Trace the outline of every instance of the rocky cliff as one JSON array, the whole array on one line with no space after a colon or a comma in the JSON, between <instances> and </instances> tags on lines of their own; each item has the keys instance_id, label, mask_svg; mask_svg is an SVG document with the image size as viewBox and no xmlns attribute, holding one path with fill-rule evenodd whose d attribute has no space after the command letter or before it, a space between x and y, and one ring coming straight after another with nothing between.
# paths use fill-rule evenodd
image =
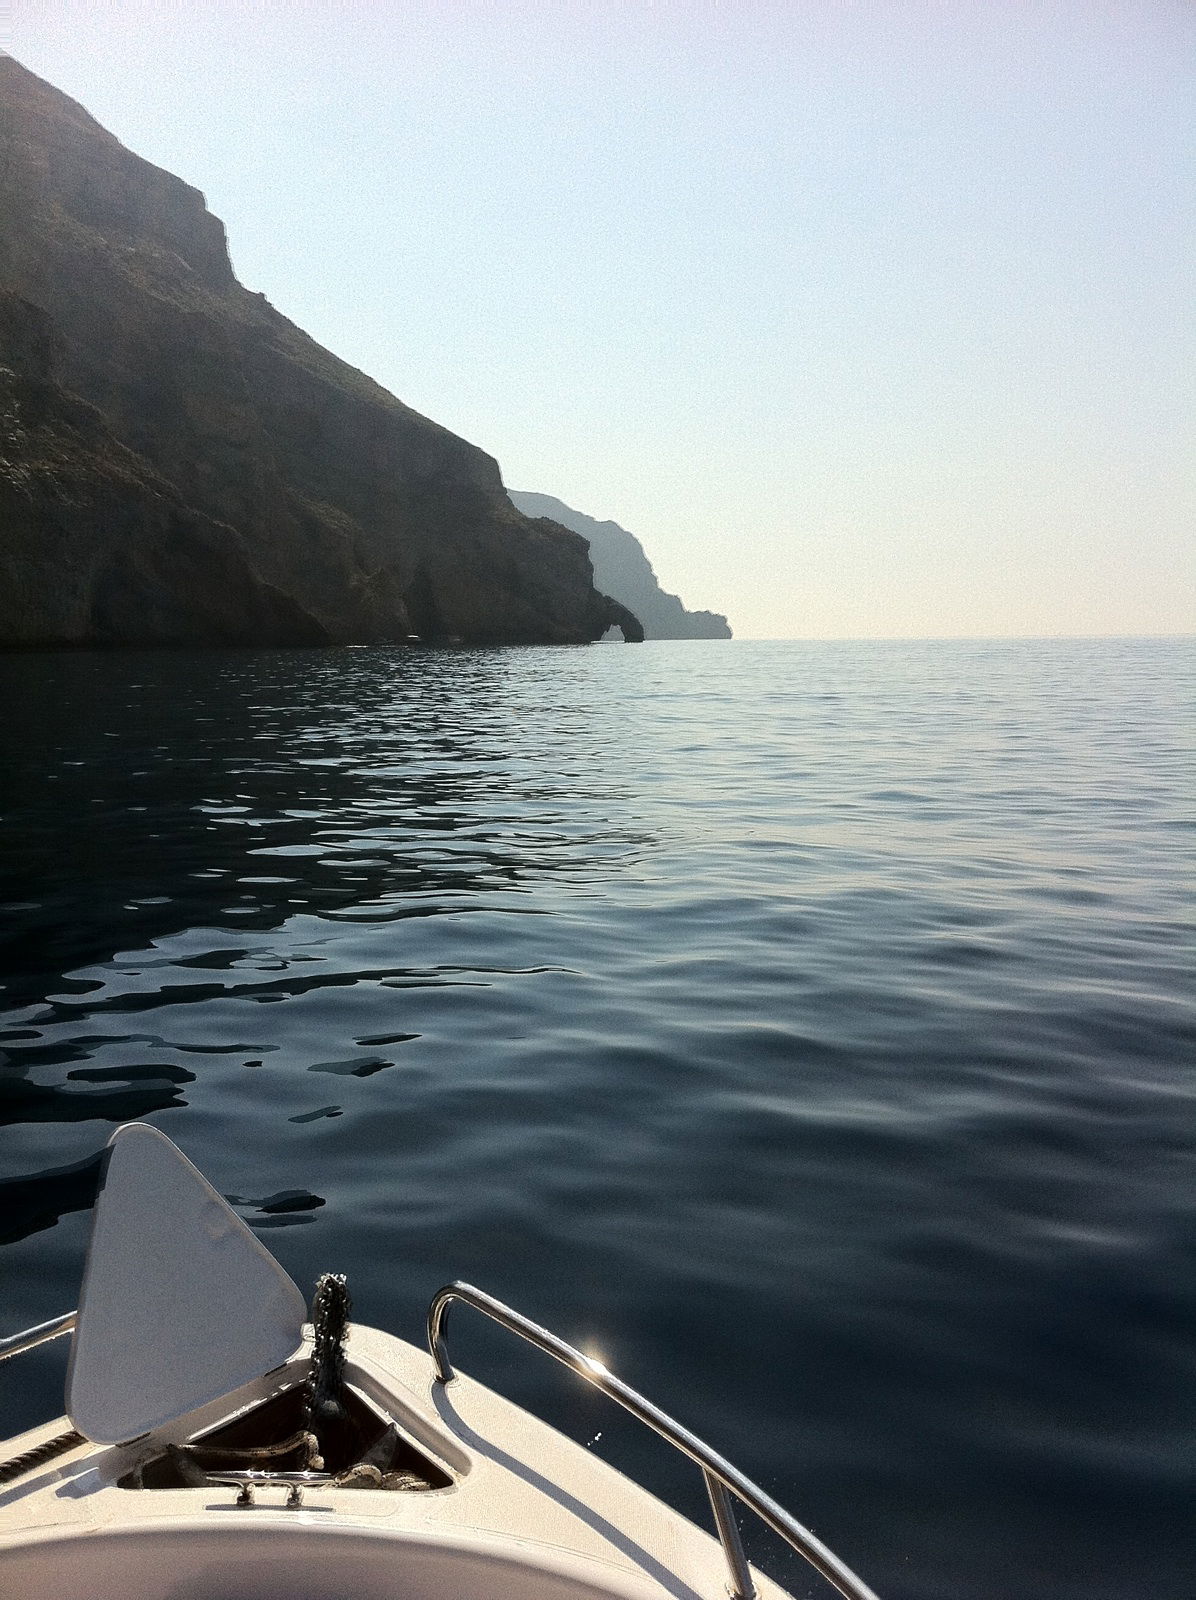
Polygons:
<instances>
[{"instance_id":1,"label":"rocky cliff","mask_svg":"<svg viewBox=\"0 0 1196 1600\"><path fill-rule=\"evenodd\" d=\"M130 153L74 102L5 56L0 59L0 643L241 642L396 642L415 636L471 642L583 642L627 614L595 589L585 541L560 526L524 517L510 504L493 459L409 408L320 346L234 278L222 226L196 190Z\"/></svg>"},{"instance_id":2,"label":"rocky cliff","mask_svg":"<svg viewBox=\"0 0 1196 1600\"><path fill-rule=\"evenodd\" d=\"M546 517L576 532L587 540L597 586L629 608L643 625L646 638L669 639L730 639L733 633L724 616L709 611L687 611L680 598L662 589L640 541L632 534L612 521L598 521L575 510L550 495L510 490L510 498L517 508L530 517Z\"/></svg>"}]
</instances>

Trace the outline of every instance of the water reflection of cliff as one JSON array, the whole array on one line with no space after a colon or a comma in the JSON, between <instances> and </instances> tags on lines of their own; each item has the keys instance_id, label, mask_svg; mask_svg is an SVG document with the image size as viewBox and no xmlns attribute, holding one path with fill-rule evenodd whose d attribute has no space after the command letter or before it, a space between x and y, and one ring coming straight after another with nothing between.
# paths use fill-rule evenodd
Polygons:
<instances>
[{"instance_id":1,"label":"water reflection of cliff","mask_svg":"<svg viewBox=\"0 0 1196 1600\"><path fill-rule=\"evenodd\" d=\"M265 1004L357 983L350 927L491 910L535 912L534 890L587 883L643 848L644 836L615 821L617 749L605 760L602 711L561 692L556 674L569 652L339 651L13 655L0 659L0 702L7 758L0 786L7 845L0 871L0 956L5 1010L0 1015L0 1123L115 1123L187 1104L188 1086L220 1057L239 1056L250 1066L273 1047L269 1021L250 1038L230 1036L216 1005L249 998ZM89 1204L96 1174L88 1158L0 1180L8 1239L50 1224L58 1212ZM408 1034L350 1040L363 1054L308 1064L326 1085L383 1070ZM368 978L398 987L468 983L437 960L378 968L374 949ZM184 1038L154 1013L209 1003L213 1031Z\"/></svg>"}]
</instances>

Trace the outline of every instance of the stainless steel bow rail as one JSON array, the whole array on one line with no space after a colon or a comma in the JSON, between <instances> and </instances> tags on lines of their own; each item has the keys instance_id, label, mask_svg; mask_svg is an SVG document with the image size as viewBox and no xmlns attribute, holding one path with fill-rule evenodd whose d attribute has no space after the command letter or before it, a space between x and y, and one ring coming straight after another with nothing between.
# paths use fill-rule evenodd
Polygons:
<instances>
[{"instance_id":1,"label":"stainless steel bow rail","mask_svg":"<svg viewBox=\"0 0 1196 1600\"><path fill-rule=\"evenodd\" d=\"M488 1294L464 1282L454 1282L438 1291L428 1310L427 1333L438 1382L449 1384L456 1375L447 1353L445 1332L448 1309L454 1300L464 1302L550 1355L626 1409L701 1468L730 1574L732 1600L755 1600L756 1592L734 1517L732 1494L824 1576L848 1600L879 1600L875 1593L808 1529L718 1453L595 1360ZM210 1474L211 1481L235 1484L242 1492L237 1504L252 1504L252 1487L283 1481L292 1487L287 1505L300 1505L299 1487L327 1481L324 1473L240 1473ZM77 1313L72 1312L0 1340L0 1362L73 1331ZM83 1440L72 1433L47 1443L56 1454Z\"/></svg>"},{"instance_id":2,"label":"stainless steel bow rail","mask_svg":"<svg viewBox=\"0 0 1196 1600\"><path fill-rule=\"evenodd\" d=\"M755 1600L756 1591L734 1517L729 1494L733 1494L779 1536L820 1572L848 1600L879 1600L873 1591L806 1527L714 1450L595 1360L491 1296L466 1283L455 1282L438 1291L428 1310L427 1333L438 1381L447 1385L456 1375L447 1353L445 1334L448 1309L454 1300L464 1302L550 1355L611 1398L697 1464L702 1469L719 1537L730 1571L732 1600Z\"/></svg>"},{"instance_id":3,"label":"stainless steel bow rail","mask_svg":"<svg viewBox=\"0 0 1196 1600\"><path fill-rule=\"evenodd\" d=\"M0 1340L0 1361L23 1353L53 1339L72 1332L75 1326L77 1312L73 1311Z\"/></svg>"},{"instance_id":4,"label":"stainless steel bow rail","mask_svg":"<svg viewBox=\"0 0 1196 1600\"><path fill-rule=\"evenodd\" d=\"M10 1482L83 1444L85 1438L71 1428L16 1456L0 1461L0 1485ZM36 1348L42 1344L73 1331L77 1313L73 1311L0 1340L0 1361Z\"/></svg>"}]
</instances>

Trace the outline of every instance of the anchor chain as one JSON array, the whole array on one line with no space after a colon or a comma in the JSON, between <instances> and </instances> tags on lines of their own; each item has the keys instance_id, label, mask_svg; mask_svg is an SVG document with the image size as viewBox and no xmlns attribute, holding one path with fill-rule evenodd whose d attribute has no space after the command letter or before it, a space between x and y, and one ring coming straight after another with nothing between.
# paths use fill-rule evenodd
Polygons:
<instances>
[{"instance_id":1,"label":"anchor chain","mask_svg":"<svg viewBox=\"0 0 1196 1600\"><path fill-rule=\"evenodd\" d=\"M325 1273L318 1280L312 1302L313 1347L306 1391L305 1419L308 1432L319 1445L319 1453L309 1445L309 1469L323 1469L327 1430L348 1424L348 1415L342 1397L344 1392L345 1346L348 1330L351 1302L345 1274Z\"/></svg>"}]
</instances>

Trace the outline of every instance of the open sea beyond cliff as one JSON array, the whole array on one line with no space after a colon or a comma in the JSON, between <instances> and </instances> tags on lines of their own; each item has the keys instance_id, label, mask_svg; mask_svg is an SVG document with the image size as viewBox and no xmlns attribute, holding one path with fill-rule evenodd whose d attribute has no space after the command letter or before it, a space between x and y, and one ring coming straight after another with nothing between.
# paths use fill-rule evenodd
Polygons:
<instances>
[{"instance_id":1,"label":"open sea beyond cliff","mask_svg":"<svg viewBox=\"0 0 1196 1600\"><path fill-rule=\"evenodd\" d=\"M116 1123L144 1117L168 1133L253 1224L306 1291L322 1269L347 1270L358 1316L418 1340L430 1293L463 1276L589 1348L744 1467L892 1600L1190 1600L1196 1590L1196 1035L1191 942L1193 641L1187 640L828 644L682 643L493 651L311 650L0 656L3 991L0 997L0 1333L43 1320L76 1304L98 1153ZM465 1366L573 1430L700 1518L706 1514L697 1472L519 1345L460 1314L453 1346ZM61 1350L0 1371L0 1405L20 1425L60 1408ZM774 1569L799 1595L827 1592L784 1557Z\"/></svg>"}]
</instances>

